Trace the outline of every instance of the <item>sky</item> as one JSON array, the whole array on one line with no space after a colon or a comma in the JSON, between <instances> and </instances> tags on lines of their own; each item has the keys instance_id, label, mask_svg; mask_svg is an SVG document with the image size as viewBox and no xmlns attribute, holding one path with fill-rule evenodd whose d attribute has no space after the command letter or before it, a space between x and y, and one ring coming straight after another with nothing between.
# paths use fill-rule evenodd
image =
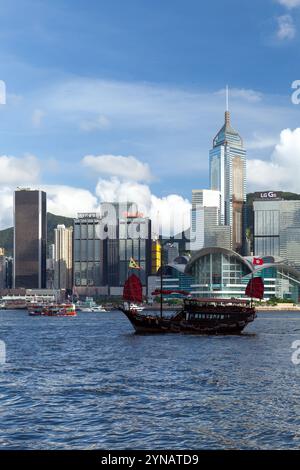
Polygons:
<instances>
[{"instance_id":1,"label":"sky","mask_svg":"<svg viewBox=\"0 0 300 470\"><path fill-rule=\"evenodd\" d=\"M207 3L196 0L54 0L48 1L0 0L0 79L6 84L6 103L0 105L0 228L10 226L12 219L12 191L19 186L39 187L48 191L48 209L55 213L74 216L77 211L97 210L101 201L128 198L137 200L148 214L159 213L162 221L168 213L187 215L190 209L191 189L209 188L208 171L208 154L214 136L224 122L226 83L230 88L230 110L233 125L243 137L248 154L248 190L289 189L300 193L300 106L292 102L292 83L300 78L299 62L300 46L300 0L211 0Z\"/></svg>"}]
</instances>

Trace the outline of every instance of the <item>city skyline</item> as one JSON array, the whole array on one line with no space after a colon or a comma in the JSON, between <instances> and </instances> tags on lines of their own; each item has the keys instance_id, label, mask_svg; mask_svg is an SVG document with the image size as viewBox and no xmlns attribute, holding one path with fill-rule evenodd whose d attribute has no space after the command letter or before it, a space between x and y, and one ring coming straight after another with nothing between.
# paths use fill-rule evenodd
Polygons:
<instances>
[{"instance_id":1,"label":"city skyline","mask_svg":"<svg viewBox=\"0 0 300 470\"><path fill-rule=\"evenodd\" d=\"M211 16L215 3L200 6L194 1L181 24L182 2L168 2L158 10L135 1L125 6L116 0L110 6L103 4L100 17L94 1L88 12L83 13L81 1L75 1L77 8L71 11L69 2L53 2L42 9L34 2L26 2L26 11L13 8L14 2L4 8L0 17L5 37L9 36L9 28L13 21L27 39L26 44L17 38L7 43L2 53L2 75L7 87L7 101L0 107L2 132L0 159L0 228L11 226L12 192L18 185L42 188L48 193L50 212L75 217L77 211L94 210L112 195L138 195L150 210L168 213L175 206L183 213L190 213L190 188L209 188L207 151L210 147L216 126L221 125L225 104L225 84L230 86L230 108L233 124L243 136L248 153L248 190L287 189L300 192L295 172L287 171L292 164L299 170L300 150L299 107L291 103L291 83L298 78L294 56L299 40L299 8L283 0L265 1L258 20L252 4L245 6L248 14L238 18L248 24L239 30L242 40L235 41L235 18L228 18L224 37L224 26L218 22L218 28L211 30L205 20ZM84 37L85 41L70 39L62 15L66 12ZM237 79L231 67L231 57L244 52L243 68ZM141 29L137 21L149 13L149 25L157 27L154 43L151 28ZM29 30L23 19L34 14L40 26ZM209 49L198 58L197 48L207 38ZM69 57L71 45L77 53L72 61ZM174 36L179 32L175 25L181 25L180 41ZM120 60L125 47L128 60ZM99 46L99 53L94 55L94 42ZM287 67L276 66L284 58ZM217 4L220 15L226 6ZM239 4L234 0L229 0L232 8ZM223 74L214 73L221 65ZM223 54L217 54L221 41ZM267 74L253 72L267 69ZM117 5L119 14L112 14ZM47 54L47 68L43 59ZM35 42L34 54L30 47ZM127 25L122 24L122 14ZM55 25L48 19L57 20ZM106 27L98 28L99 22Z\"/></svg>"}]
</instances>

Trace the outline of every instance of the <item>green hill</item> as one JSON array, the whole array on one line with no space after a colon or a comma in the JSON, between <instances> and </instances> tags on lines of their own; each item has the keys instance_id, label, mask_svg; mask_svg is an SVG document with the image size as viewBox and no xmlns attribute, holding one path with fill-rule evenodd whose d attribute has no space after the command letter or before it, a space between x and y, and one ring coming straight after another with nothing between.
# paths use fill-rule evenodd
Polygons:
<instances>
[{"instance_id":1,"label":"green hill","mask_svg":"<svg viewBox=\"0 0 300 470\"><path fill-rule=\"evenodd\" d=\"M68 217L60 216L49 213L47 213L47 231L48 245L53 244L54 242L54 230L58 224L63 224L67 227L73 226L73 219ZM13 229L12 227L0 231L0 247L4 248L7 256L13 256Z\"/></svg>"}]
</instances>

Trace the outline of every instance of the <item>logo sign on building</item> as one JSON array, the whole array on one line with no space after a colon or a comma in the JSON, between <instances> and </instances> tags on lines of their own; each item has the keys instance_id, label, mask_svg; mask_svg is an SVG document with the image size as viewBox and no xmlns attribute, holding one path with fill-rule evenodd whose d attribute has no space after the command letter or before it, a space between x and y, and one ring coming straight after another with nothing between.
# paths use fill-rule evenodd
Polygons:
<instances>
[{"instance_id":1,"label":"logo sign on building","mask_svg":"<svg viewBox=\"0 0 300 470\"><path fill-rule=\"evenodd\" d=\"M254 199L257 200L282 200L282 192L268 191L264 191L266 192L256 192L254 196Z\"/></svg>"}]
</instances>

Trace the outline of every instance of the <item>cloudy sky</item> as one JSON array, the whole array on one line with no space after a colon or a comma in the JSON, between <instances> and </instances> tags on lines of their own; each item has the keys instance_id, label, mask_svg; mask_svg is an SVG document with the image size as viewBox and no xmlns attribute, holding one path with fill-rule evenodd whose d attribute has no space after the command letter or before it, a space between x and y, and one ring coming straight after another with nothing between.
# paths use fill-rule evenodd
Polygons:
<instances>
[{"instance_id":1,"label":"cloudy sky","mask_svg":"<svg viewBox=\"0 0 300 470\"><path fill-rule=\"evenodd\" d=\"M6 104L0 105L0 228L10 225L12 218L12 190L18 186L40 187L47 189L49 210L57 214L74 215L81 210L97 210L101 200L136 199L150 215L159 213L161 220L169 213L188 215L191 188L208 188L208 152L214 136L223 123L225 102L224 89L227 82L231 88L230 105L233 125L243 136L248 152L248 189L286 189L300 192L300 107L291 102L292 83L300 77L299 65L300 43L300 0L212 0L206 3L195 0L55 0L43 1L12 0L0 2L0 79L6 83Z\"/></svg>"}]
</instances>

